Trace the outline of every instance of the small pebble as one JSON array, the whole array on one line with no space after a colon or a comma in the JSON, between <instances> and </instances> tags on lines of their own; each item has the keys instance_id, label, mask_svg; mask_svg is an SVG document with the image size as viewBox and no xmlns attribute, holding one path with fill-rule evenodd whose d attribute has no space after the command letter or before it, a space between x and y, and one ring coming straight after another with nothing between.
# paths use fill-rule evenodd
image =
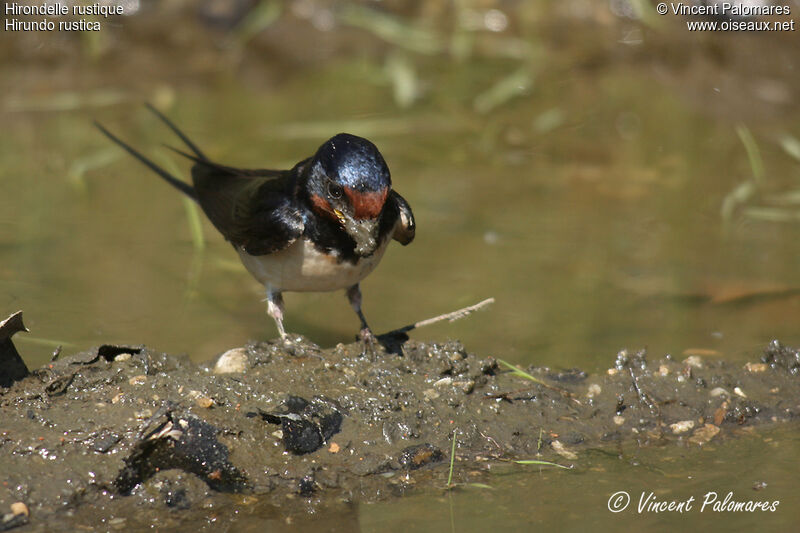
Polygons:
<instances>
[{"instance_id":1,"label":"small pebble","mask_svg":"<svg viewBox=\"0 0 800 533\"><path fill-rule=\"evenodd\" d=\"M414 470L431 463L442 461L445 457L442 451L436 447L427 443L418 445L410 446L402 450L399 455L398 460L399 464L405 469L410 470Z\"/></svg>"},{"instance_id":2,"label":"small pebble","mask_svg":"<svg viewBox=\"0 0 800 533\"><path fill-rule=\"evenodd\" d=\"M598 384L594 383L596 384L591 384L588 388L586 396L589 398L592 398L598 395L602 392L602 388Z\"/></svg>"},{"instance_id":3,"label":"small pebble","mask_svg":"<svg viewBox=\"0 0 800 533\"><path fill-rule=\"evenodd\" d=\"M567 459L572 460L576 460L578 457L576 453L568 449L558 440L554 440L551 442L551 446L556 453Z\"/></svg>"},{"instance_id":4,"label":"small pebble","mask_svg":"<svg viewBox=\"0 0 800 533\"><path fill-rule=\"evenodd\" d=\"M195 400L196 405L202 408L206 408L207 409L212 407L215 405L215 401L211 398L207 397L200 397Z\"/></svg>"},{"instance_id":5,"label":"small pebble","mask_svg":"<svg viewBox=\"0 0 800 533\"><path fill-rule=\"evenodd\" d=\"M143 419L147 419L153 416L153 414L152 410L148 409L143 409L145 410L139 411L134 413L134 417L141 420Z\"/></svg>"},{"instance_id":6,"label":"small pebble","mask_svg":"<svg viewBox=\"0 0 800 533\"><path fill-rule=\"evenodd\" d=\"M686 358L683 363L691 367L697 368L699 369L703 368L703 362L701 356L693 355Z\"/></svg>"},{"instance_id":7,"label":"small pebble","mask_svg":"<svg viewBox=\"0 0 800 533\"><path fill-rule=\"evenodd\" d=\"M433 389L428 389L424 391L423 392L423 396L426 400L430 401L436 399L441 395Z\"/></svg>"},{"instance_id":8,"label":"small pebble","mask_svg":"<svg viewBox=\"0 0 800 533\"><path fill-rule=\"evenodd\" d=\"M720 432L720 428L715 425L706 423L703 427L697 428L689 439L689 442L698 445L703 445L712 439Z\"/></svg>"},{"instance_id":9,"label":"small pebble","mask_svg":"<svg viewBox=\"0 0 800 533\"><path fill-rule=\"evenodd\" d=\"M148 378L144 375L138 375L131 378L130 377L129 384L132 385L142 385L146 383L147 379Z\"/></svg>"},{"instance_id":10,"label":"small pebble","mask_svg":"<svg viewBox=\"0 0 800 533\"><path fill-rule=\"evenodd\" d=\"M453 383L453 379L450 377L445 377L440 379L433 384L434 387L441 387L450 385Z\"/></svg>"},{"instance_id":11,"label":"small pebble","mask_svg":"<svg viewBox=\"0 0 800 533\"><path fill-rule=\"evenodd\" d=\"M13 515L17 516L22 515L29 517L29 510L26 504L22 502L16 502L11 504L10 508Z\"/></svg>"},{"instance_id":12,"label":"small pebble","mask_svg":"<svg viewBox=\"0 0 800 533\"><path fill-rule=\"evenodd\" d=\"M130 353L122 353L118 355L114 358L115 363L116 362L122 362L130 360L132 356Z\"/></svg>"},{"instance_id":13,"label":"small pebble","mask_svg":"<svg viewBox=\"0 0 800 533\"><path fill-rule=\"evenodd\" d=\"M461 390L466 394L469 394L474 391L475 381L470 379L465 381L457 381L453 382L453 385Z\"/></svg>"},{"instance_id":14,"label":"small pebble","mask_svg":"<svg viewBox=\"0 0 800 533\"><path fill-rule=\"evenodd\" d=\"M674 434L680 434L686 432L695 427L695 422L692 420L685 420L670 425L671 429Z\"/></svg>"},{"instance_id":15,"label":"small pebble","mask_svg":"<svg viewBox=\"0 0 800 533\"><path fill-rule=\"evenodd\" d=\"M743 398L747 398L747 395L743 392L741 388L737 386L737 387L734 388L734 393L738 396L742 397Z\"/></svg>"},{"instance_id":16,"label":"small pebble","mask_svg":"<svg viewBox=\"0 0 800 533\"><path fill-rule=\"evenodd\" d=\"M615 415L613 418L613 422L617 425L620 426L624 424L625 422L625 417L619 415Z\"/></svg>"},{"instance_id":17,"label":"small pebble","mask_svg":"<svg viewBox=\"0 0 800 533\"><path fill-rule=\"evenodd\" d=\"M717 387L708 392L711 397L727 396L731 396L730 395L727 390L721 387Z\"/></svg>"},{"instance_id":18,"label":"small pebble","mask_svg":"<svg viewBox=\"0 0 800 533\"><path fill-rule=\"evenodd\" d=\"M764 372L768 369L768 365L764 363L751 363L749 362L745 364L744 369L752 373L757 373Z\"/></svg>"},{"instance_id":19,"label":"small pebble","mask_svg":"<svg viewBox=\"0 0 800 533\"><path fill-rule=\"evenodd\" d=\"M242 373L246 371L248 367L248 359L246 350L243 348L234 348L223 353L216 362L213 372L216 374L235 373Z\"/></svg>"}]
</instances>

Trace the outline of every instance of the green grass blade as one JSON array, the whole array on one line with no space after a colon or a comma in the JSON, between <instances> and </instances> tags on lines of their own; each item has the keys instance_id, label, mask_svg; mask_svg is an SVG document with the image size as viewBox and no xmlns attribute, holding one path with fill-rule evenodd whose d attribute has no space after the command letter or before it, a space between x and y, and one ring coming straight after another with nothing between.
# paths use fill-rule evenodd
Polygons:
<instances>
[{"instance_id":1,"label":"green grass blade","mask_svg":"<svg viewBox=\"0 0 800 533\"><path fill-rule=\"evenodd\" d=\"M452 480L454 468L455 453L456 443L456 436L457 430L454 430L452 444L451 449L451 453L449 471L447 485L448 488L452 487Z\"/></svg>"},{"instance_id":2,"label":"green grass blade","mask_svg":"<svg viewBox=\"0 0 800 533\"><path fill-rule=\"evenodd\" d=\"M547 461L539 460L516 460L512 462L523 465L534 465L551 466L558 467L564 469L572 469L570 467Z\"/></svg>"},{"instance_id":3,"label":"green grass blade","mask_svg":"<svg viewBox=\"0 0 800 533\"><path fill-rule=\"evenodd\" d=\"M196 251L201 252L205 249L205 241L203 232L200 212L196 203L192 200L184 196L183 201L185 212L193 246ZM180 170L171 158L164 155L158 154L158 160L166 170L174 176L181 176Z\"/></svg>"},{"instance_id":4,"label":"green grass blade","mask_svg":"<svg viewBox=\"0 0 800 533\"><path fill-rule=\"evenodd\" d=\"M547 385L545 382L507 362L501 359L497 359L498 362L512 371L511 373L523 378L543 385Z\"/></svg>"},{"instance_id":5,"label":"green grass blade","mask_svg":"<svg viewBox=\"0 0 800 533\"><path fill-rule=\"evenodd\" d=\"M395 103L402 108L407 108L411 106L417 98L420 92L419 87L419 81L413 64L407 56L399 52L391 54L387 59L385 66L386 73L392 84Z\"/></svg>"},{"instance_id":6,"label":"green grass blade","mask_svg":"<svg viewBox=\"0 0 800 533\"><path fill-rule=\"evenodd\" d=\"M781 147L783 148L786 153L798 161L800 161L800 140L793 136L789 135L784 135L780 140Z\"/></svg>"},{"instance_id":7,"label":"green grass blade","mask_svg":"<svg viewBox=\"0 0 800 533\"><path fill-rule=\"evenodd\" d=\"M800 204L800 189L796 190L792 190L768 196L766 199L771 203L776 205L789 206L793 205Z\"/></svg>"},{"instance_id":8,"label":"green grass blade","mask_svg":"<svg viewBox=\"0 0 800 533\"><path fill-rule=\"evenodd\" d=\"M389 43L405 49L424 54L434 54L443 51L444 44L440 36L435 32L420 25L371 8L355 4L344 4L337 13L339 18L343 23L363 29L370 32Z\"/></svg>"},{"instance_id":9,"label":"green grass blade","mask_svg":"<svg viewBox=\"0 0 800 533\"><path fill-rule=\"evenodd\" d=\"M763 161L757 144L749 129L743 125L736 126L736 131L741 141L745 147L749 161L754 181L759 185L764 184L765 174Z\"/></svg>"},{"instance_id":10,"label":"green grass blade","mask_svg":"<svg viewBox=\"0 0 800 533\"><path fill-rule=\"evenodd\" d=\"M762 207L748 207L743 212L743 216L753 219L771 222L800 222L800 210L793 210L780 208Z\"/></svg>"},{"instance_id":11,"label":"green grass blade","mask_svg":"<svg viewBox=\"0 0 800 533\"><path fill-rule=\"evenodd\" d=\"M194 250L201 251L205 249L205 242L200 212L199 208L195 201L185 196L183 198L183 202L192 239Z\"/></svg>"},{"instance_id":12,"label":"green grass blade","mask_svg":"<svg viewBox=\"0 0 800 533\"><path fill-rule=\"evenodd\" d=\"M733 219L733 215L737 207L749 200L756 193L756 187L753 181L745 181L728 193L723 200L720 212L723 226L727 230L731 226Z\"/></svg>"},{"instance_id":13,"label":"green grass blade","mask_svg":"<svg viewBox=\"0 0 800 533\"><path fill-rule=\"evenodd\" d=\"M280 2L268 0L262 0L242 21L236 29L235 34L239 42L243 44L247 42L270 26L280 18L283 9Z\"/></svg>"},{"instance_id":14,"label":"green grass blade","mask_svg":"<svg viewBox=\"0 0 800 533\"><path fill-rule=\"evenodd\" d=\"M479 483L469 483L465 486L472 487L482 489L490 490L494 490L494 487L491 486L487 484Z\"/></svg>"},{"instance_id":15,"label":"green grass blade","mask_svg":"<svg viewBox=\"0 0 800 533\"><path fill-rule=\"evenodd\" d=\"M86 180L86 172L105 166L120 157L121 152L115 147L100 150L76 159L72 163L67 173L68 180L71 185L82 192L86 192L88 186Z\"/></svg>"},{"instance_id":16,"label":"green grass blade","mask_svg":"<svg viewBox=\"0 0 800 533\"><path fill-rule=\"evenodd\" d=\"M475 97L473 105L474 109L480 113L487 113L516 97L525 94L530 91L533 84L534 76L529 67L523 66L512 73L496 82L495 84L484 92Z\"/></svg>"}]
</instances>

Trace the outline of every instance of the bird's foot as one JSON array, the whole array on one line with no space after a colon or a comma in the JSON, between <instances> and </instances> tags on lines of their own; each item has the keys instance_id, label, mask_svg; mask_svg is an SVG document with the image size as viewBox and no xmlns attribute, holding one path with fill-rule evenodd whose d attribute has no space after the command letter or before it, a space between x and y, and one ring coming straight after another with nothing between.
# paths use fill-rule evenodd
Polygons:
<instances>
[{"instance_id":1,"label":"bird's foot","mask_svg":"<svg viewBox=\"0 0 800 533\"><path fill-rule=\"evenodd\" d=\"M300 334L286 333L278 339L278 345L289 354L293 356L318 356L320 351L320 347L309 339Z\"/></svg>"},{"instance_id":2,"label":"bird's foot","mask_svg":"<svg viewBox=\"0 0 800 533\"><path fill-rule=\"evenodd\" d=\"M364 347L362 355L377 356L383 347L378 338L374 335L369 327L363 327L360 331L356 339L363 342Z\"/></svg>"}]
</instances>

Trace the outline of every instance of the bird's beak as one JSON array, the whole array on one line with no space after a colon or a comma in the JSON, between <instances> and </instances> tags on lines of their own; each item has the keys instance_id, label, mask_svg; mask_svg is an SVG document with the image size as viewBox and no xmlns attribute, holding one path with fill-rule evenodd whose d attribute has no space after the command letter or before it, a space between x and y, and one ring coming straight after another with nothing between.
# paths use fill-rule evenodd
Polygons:
<instances>
[{"instance_id":1,"label":"bird's beak","mask_svg":"<svg viewBox=\"0 0 800 533\"><path fill-rule=\"evenodd\" d=\"M351 215L335 208L333 212L347 233L355 242L355 252L360 256L367 256L373 253L377 247L377 242L375 236L378 224L378 219L356 219Z\"/></svg>"}]
</instances>

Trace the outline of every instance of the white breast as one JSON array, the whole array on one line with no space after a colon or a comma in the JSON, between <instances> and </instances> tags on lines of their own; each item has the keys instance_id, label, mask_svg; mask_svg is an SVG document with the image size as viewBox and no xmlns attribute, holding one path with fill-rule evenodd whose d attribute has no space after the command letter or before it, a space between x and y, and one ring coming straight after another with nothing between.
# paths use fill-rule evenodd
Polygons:
<instances>
[{"instance_id":1,"label":"white breast","mask_svg":"<svg viewBox=\"0 0 800 533\"><path fill-rule=\"evenodd\" d=\"M272 254L261 256L254 256L241 249L237 248L242 262L249 272L260 282L277 290L303 292L311 291L315 292L332 291L347 288L359 282L372 272L382 257L391 238L386 238L371 256L361 259L355 264L345 261L339 262L337 258L323 254L306 238L301 238L285 249Z\"/></svg>"}]
</instances>

